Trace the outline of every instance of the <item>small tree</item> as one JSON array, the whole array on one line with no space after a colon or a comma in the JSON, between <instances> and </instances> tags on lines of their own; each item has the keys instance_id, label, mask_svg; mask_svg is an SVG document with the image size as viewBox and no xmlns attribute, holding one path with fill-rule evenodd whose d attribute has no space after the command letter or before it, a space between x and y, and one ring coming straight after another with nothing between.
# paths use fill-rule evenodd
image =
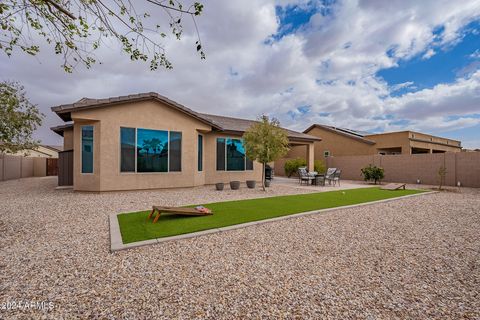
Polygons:
<instances>
[{"instance_id":1,"label":"small tree","mask_svg":"<svg viewBox=\"0 0 480 320\"><path fill-rule=\"evenodd\" d=\"M446 173L447 173L446 167L442 165L439 169L437 175L438 173L439 179L439 190L442 190L443 185L444 185Z\"/></svg>"},{"instance_id":2,"label":"small tree","mask_svg":"<svg viewBox=\"0 0 480 320\"><path fill-rule=\"evenodd\" d=\"M0 152L8 152L13 153L27 149L32 149L38 146L39 141L36 141L31 137L36 128L41 125L43 114L41 114L36 106L29 102L25 95L24 88L17 83L1 82L0 85Z\"/></svg>"},{"instance_id":3,"label":"small tree","mask_svg":"<svg viewBox=\"0 0 480 320\"><path fill-rule=\"evenodd\" d=\"M374 181L374 184L377 184L377 181L381 181L384 177L384 169L370 164L368 167L361 168L361 172L363 176L365 181Z\"/></svg>"},{"instance_id":4,"label":"small tree","mask_svg":"<svg viewBox=\"0 0 480 320\"><path fill-rule=\"evenodd\" d=\"M243 136L245 150L248 158L262 163L262 187L265 192L265 167L267 163L274 161L286 155L289 149L289 141L286 131L279 127L279 121L273 117L271 121L267 115L262 115L257 122L247 129Z\"/></svg>"}]
</instances>

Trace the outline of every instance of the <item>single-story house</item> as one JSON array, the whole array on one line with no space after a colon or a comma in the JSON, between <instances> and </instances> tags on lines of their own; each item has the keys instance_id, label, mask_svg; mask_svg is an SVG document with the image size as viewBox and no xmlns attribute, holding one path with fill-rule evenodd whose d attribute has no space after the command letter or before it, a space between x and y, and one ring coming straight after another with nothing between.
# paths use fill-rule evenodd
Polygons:
<instances>
[{"instance_id":1,"label":"single-story house","mask_svg":"<svg viewBox=\"0 0 480 320\"><path fill-rule=\"evenodd\" d=\"M303 132L312 136L321 137L321 140L315 142L315 159L322 159L329 156L347 156L380 154L385 155L431 153L460 152L462 148L460 141L413 131L386 132L377 134L319 124L313 124ZM305 157L304 149L293 147L285 158Z\"/></svg>"},{"instance_id":2,"label":"single-story house","mask_svg":"<svg viewBox=\"0 0 480 320\"><path fill-rule=\"evenodd\" d=\"M51 129L64 137L64 151L60 153L59 170L59 185L73 185L74 190L85 191L102 191L186 187L214 184L220 182L255 180L261 182L261 164L246 158L241 136L255 121L249 120L199 113L154 92L101 99L84 98L74 103L52 107L53 111L63 120L70 123ZM313 170L314 142L321 139L302 133L286 129L291 146L305 146L309 154L309 167Z\"/></svg>"},{"instance_id":3,"label":"single-story house","mask_svg":"<svg viewBox=\"0 0 480 320\"><path fill-rule=\"evenodd\" d=\"M62 151L63 150L63 146L46 145L38 145L36 148L32 149L28 149L19 151L13 154L13 155L24 156L32 157L53 158L58 158L58 153Z\"/></svg>"}]
</instances>

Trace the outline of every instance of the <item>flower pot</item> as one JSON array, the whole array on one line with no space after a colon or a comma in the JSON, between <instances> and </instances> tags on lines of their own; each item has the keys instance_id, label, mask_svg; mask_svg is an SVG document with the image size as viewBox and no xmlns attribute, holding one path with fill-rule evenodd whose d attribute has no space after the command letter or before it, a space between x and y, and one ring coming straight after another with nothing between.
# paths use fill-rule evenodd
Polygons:
<instances>
[{"instance_id":1,"label":"flower pot","mask_svg":"<svg viewBox=\"0 0 480 320\"><path fill-rule=\"evenodd\" d=\"M231 190L238 190L240 186L240 181L232 181L231 180L230 185Z\"/></svg>"},{"instance_id":2,"label":"flower pot","mask_svg":"<svg viewBox=\"0 0 480 320\"><path fill-rule=\"evenodd\" d=\"M246 183L248 188L253 189L256 187L256 181L254 180L247 180Z\"/></svg>"},{"instance_id":3,"label":"flower pot","mask_svg":"<svg viewBox=\"0 0 480 320\"><path fill-rule=\"evenodd\" d=\"M224 189L224 183L216 183L216 190L220 191Z\"/></svg>"},{"instance_id":4,"label":"flower pot","mask_svg":"<svg viewBox=\"0 0 480 320\"><path fill-rule=\"evenodd\" d=\"M265 187L270 187L271 181L269 180L265 180Z\"/></svg>"}]
</instances>

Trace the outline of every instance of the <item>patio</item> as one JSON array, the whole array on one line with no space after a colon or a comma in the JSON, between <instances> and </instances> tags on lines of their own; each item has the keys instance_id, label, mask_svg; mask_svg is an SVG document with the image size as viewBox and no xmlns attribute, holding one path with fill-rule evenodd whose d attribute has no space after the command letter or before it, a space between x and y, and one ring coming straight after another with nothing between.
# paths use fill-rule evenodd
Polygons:
<instances>
[{"instance_id":1,"label":"patio","mask_svg":"<svg viewBox=\"0 0 480 320\"><path fill-rule=\"evenodd\" d=\"M15 301L52 301L55 307L49 312L34 310L0 310L0 318L135 318L213 318L218 319L249 318L478 318L480 308L479 295L480 263L478 258L480 245L480 190L463 188L458 192L444 192L357 208L286 220L216 234L109 254L108 217L110 213L143 210L155 203L166 205L179 205L265 196L262 191L243 188L237 191L216 192L212 186L188 189L101 193L75 193L70 190L54 190L56 178L28 178L0 183L0 303ZM288 181L276 182L266 195L309 193L311 187L290 186Z\"/></svg>"}]
</instances>

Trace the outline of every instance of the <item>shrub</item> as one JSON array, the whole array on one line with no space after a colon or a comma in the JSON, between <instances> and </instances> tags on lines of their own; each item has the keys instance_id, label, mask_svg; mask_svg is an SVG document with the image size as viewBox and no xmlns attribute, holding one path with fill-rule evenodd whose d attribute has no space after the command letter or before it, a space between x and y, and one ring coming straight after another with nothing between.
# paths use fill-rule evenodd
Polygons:
<instances>
[{"instance_id":1,"label":"shrub","mask_svg":"<svg viewBox=\"0 0 480 320\"><path fill-rule=\"evenodd\" d=\"M319 160L315 160L314 163L314 171L316 171L318 173L325 173L326 171L326 166L324 162L325 161Z\"/></svg>"},{"instance_id":2,"label":"shrub","mask_svg":"<svg viewBox=\"0 0 480 320\"><path fill-rule=\"evenodd\" d=\"M363 176L365 181L371 181L373 180L375 184L384 178L384 169L370 164L368 167L361 168L361 172Z\"/></svg>"},{"instance_id":3,"label":"shrub","mask_svg":"<svg viewBox=\"0 0 480 320\"><path fill-rule=\"evenodd\" d=\"M291 159L286 161L284 165L284 167L285 173L287 177L291 177L292 175L297 173L298 169L298 168L306 166L307 164L306 160L302 158L294 158L296 159Z\"/></svg>"}]
</instances>

